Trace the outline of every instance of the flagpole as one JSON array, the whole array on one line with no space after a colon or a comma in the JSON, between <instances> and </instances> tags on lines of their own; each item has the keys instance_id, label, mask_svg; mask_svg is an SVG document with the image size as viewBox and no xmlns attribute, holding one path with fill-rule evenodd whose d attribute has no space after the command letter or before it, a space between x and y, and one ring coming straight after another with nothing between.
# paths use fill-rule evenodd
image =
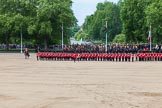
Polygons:
<instances>
[{"instance_id":1,"label":"flagpole","mask_svg":"<svg viewBox=\"0 0 162 108\"><path fill-rule=\"evenodd\" d=\"M150 35L149 33L150 37L150 51L152 51L152 45L151 42L152 44L151 39L152 41L151 37L152 39L151 33L152 35L152 29L151 31L152 28L150 24Z\"/></svg>"}]
</instances>

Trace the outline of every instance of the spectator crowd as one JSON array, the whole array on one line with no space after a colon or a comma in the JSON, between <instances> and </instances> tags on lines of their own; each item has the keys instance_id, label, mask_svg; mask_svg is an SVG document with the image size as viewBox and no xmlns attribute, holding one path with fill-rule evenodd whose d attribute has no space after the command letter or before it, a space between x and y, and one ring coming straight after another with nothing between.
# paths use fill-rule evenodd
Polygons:
<instances>
[{"instance_id":1,"label":"spectator crowd","mask_svg":"<svg viewBox=\"0 0 162 108\"><path fill-rule=\"evenodd\" d=\"M140 52L149 52L150 48L150 45L148 44L125 44L115 43L111 43L113 44L108 44L107 47L107 52L105 50L106 48L105 44L83 44L79 45L79 44L68 45L64 45L62 50L62 46L60 45L52 45L48 48L50 49L44 50L45 49L41 46L37 45L34 46L30 45L23 45L23 48L27 48L26 47L30 49L31 48L35 48L36 52L40 51L43 52L57 52L72 53L130 53L134 54ZM152 47L152 52L162 53L162 44L153 44ZM20 47L20 45L18 44L9 44L9 48L12 49L19 49ZM0 49L6 49L6 44L0 44Z\"/></svg>"},{"instance_id":2,"label":"spectator crowd","mask_svg":"<svg viewBox=\"0 0 162 108\"><path fill-rule=\"evenodd\" d=\"M104 50L106 49L104 44L100 44L92 45L94 44L78 45L79 44L73 45L64 45L63 52L74 53L106 53L104 52L109 53L131 53L135 54L133 53L144 52L149 52L150 48L150 45L148 44L122 44L115 43L111 44L108 44L107 47L107 52ZM152 51L155 52L162 52L162 45L159 45L157 44L152 46Z\"/></svg>"}]
</instances>

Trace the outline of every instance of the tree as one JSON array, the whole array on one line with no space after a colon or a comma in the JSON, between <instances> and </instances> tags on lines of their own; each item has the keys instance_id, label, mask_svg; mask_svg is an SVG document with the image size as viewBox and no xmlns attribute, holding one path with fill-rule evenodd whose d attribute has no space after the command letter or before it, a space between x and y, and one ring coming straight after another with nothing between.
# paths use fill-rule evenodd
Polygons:
<instances>
[{"instance_id":1,"label":"tree","mask_svg":"<svg viewBox=\"0 0 162 108\"><path fill-rule=\"evenodd\" d=\"M153 0L155 1L150 1L149 4L145 10L146 18L146 25L149 29L150 24L152 27L152 36L153 42L157 43L161 43L162 41L162 12L158 10L161 10L162 8L162 0Z\"/></svg>"},{"instance_id":2,"label":"tree","mask_svg":"<svg viewBox=\"0 0 162 108\"><path fill-rule=\"evenodd\" d=\"M85 40L87 39L87 34L81 29L75 34L74 38L76 38L74 39L78 41L82 39Z\"/></svg>"},{"instance_id":3,"label":"tree","mask_svg":"<svg viewBox=\"0 0 162 108\"><path fill-rule=\"evenodd\" d=\"M61 25L63 22L64 26L64 39L67 40L69 33L70 33L68 28L72 27L76 22L77 21L75 17L71 8L72 4L72 0L1 0L0 5L0 26L2 29L0 30L1 36L1 37L6 38L6 44L9 44L10 39L18 38L19 35L22 30L24 40L25 39L30 39L27 41L33 40L31 41L35 40L35 44L42 44L43 41L44 43L45 49L47 49L48 44L57 43L59 43L59 40L61 40Z\"/></svg>"},{"instance_id":4,"label":"tree","mask_svg":"<svg viewBox=\"0 0 162 108\"><path fill-rule=\"evenodd\" d=\"M28 5L31 0L20 0L22 1L16 0L1 0L0 5L0 18L1 20L0 21L2 30L1 28L1 34L5 36L3 37L6 38L5 42L7 46L7 50L9 50L9 44L11 41L11 36L13 40L14 39L19 38L17 37L20 33L20 31L23 31L24 34L27 34L27 23L29 20L28 16L31 11L29 7L28 6L30 5Z\"/></svg>"},{"instance_id":5,"label":"tree","mask_svg":"<svg viewBox=\"0 0 162 108\"><path fill-rule=\"evenodd\" d=\"M61 26L63 22L64 28L64 36L67 36L69 32L68 32L67 28L68 28L76 24L76 18L75 18L71 9L72 2L71 1L71 0L58 1L58 0L40 0L38 1L37 12L37 16L32 19L35 19L34 22L31 22L32 24L28 30L30 34L32 34L36 33L38 38L36 39L41 39L40 42L43 41L44 41L45 50L46 48L47 50L48 43L56 43L60 42L57 40L61 40ZM63 37L66 39L67 39L67 37ZM38 32L38 33L35 32L39 31Z\"/></svg>"},{"instance_id":6,"label":"tree","mask_svg":"<svg viewBox=\"0 0 162 108\"><path fill-rule=\"evenodd\" d=\"M104 3L98 3L96 12L92 15L91 16L87 16L83 25L83 30L88 34L88 38L98 40L105 40L105 32L103 32L103 30L105 26L106 20L108 23L108 41L110 42L114 39L115 35L121 33L121 23L119 15L120 13L118 5L115 4L110 2L105 1Z\"/></svg>"},{"instance_id":7,"label":"tree","mask_svg":"<svg viewBox=\"0 0 162 108\"><path fill-rule=\"evenodd\" d=\"M126 41L129 42L146 42L146 41L148 34L148 26L146 26L146 17L145 10L149 4L149 0L148 1L140 0L124 0L123 4L121 6L121 17L123 25L123 32L126 36Z\"/></svg>"},{"instance_id":8,"label":"tree","mask_svg":"<svg viewBox=\"0 0 162 108\"><path fill-rule=\"evenodd\" d=\"M116 35L113 41L115 43L125 43L126 41L126 39L125 34L118 34L120 35Z\"/></svg>"}]
</instances>

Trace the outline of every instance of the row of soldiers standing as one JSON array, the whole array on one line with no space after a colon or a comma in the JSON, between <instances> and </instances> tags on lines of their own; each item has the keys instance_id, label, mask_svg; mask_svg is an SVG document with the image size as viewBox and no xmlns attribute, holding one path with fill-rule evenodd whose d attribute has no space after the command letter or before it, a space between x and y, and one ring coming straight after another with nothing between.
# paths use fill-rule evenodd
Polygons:
<instances>
[{"instance_id":1,"label":"row of soldiers standing","mask_svg":"<svg viewBox=\"0 0 162 108\"><path fill-rule=\"evenodd\" d=\"M70 61L72 60L77 61L75 60L82 61L111 61L128 62L133 61L131 62L138 61L162 61L162 53L139 53L135 54L127 53L61 53L45 52L41 52L37 53L37 60L46 60L63 61Z\"/></svg>"}]
</instances>

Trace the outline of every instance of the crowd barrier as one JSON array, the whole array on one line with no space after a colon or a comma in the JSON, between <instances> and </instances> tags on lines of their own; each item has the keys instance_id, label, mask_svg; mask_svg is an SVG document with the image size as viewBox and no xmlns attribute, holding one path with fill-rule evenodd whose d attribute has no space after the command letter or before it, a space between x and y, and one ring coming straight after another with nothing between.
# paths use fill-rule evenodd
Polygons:
<instances>
[{"instance_id":1,"label":"crowd barrier","mask_svg":"<svg viewBox=\"0 0 162 108\"><path fill-rule=\"evenodd\" d=\"M75 60L82 61L113 61L126 62L143 61L162 61L162 53L139 53L135 54L127 53L61 53L45 52L41 52L37 53L37 60L47 60L64 61L74 61L72 60L77 61Z\"/></svg>"}]
</instances>

